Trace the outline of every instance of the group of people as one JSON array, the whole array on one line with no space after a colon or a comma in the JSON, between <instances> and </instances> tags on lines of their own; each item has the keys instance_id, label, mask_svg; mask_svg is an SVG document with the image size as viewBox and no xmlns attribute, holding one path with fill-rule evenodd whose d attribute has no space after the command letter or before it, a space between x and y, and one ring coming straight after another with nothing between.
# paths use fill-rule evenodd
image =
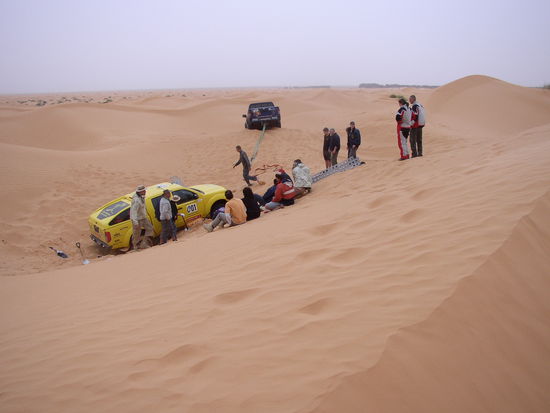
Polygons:
<instances>
[{"instance_id":1,"label":"group of people","mask_svg":"<svg viewBox=\"0 0 550 413\"><path fill-rule=\"evenodd\" d=\"M323 130L324 137L323 144L323 155L326 168L330 168L338 163L338 156L341 146L340 137L336 132L334 128L330 128L325 127ZM347 135L347 158L355 158L357 155L357 151L361 143L361 135L360 130L356 128L354 121L351 121L349 125L346 129Z\"/></svg>"},{"instance_id":2,"label":"group of people","mask_svg":"<svg viewBox=\"0 0 550 413\"><path fill-rule=\"evenodd\" d=\"M416 99L416 95L411 95L408 102L403 98L398 99L399 107L395 117L397 124L397 135L398 145L400 152L400 161L419 156L423 156L422 133L425 122L425 113L424 108ZM408 146L407 139L410 135L410 152Z\"/></svg>"},{"instance_id":3,"label":"group of people","mask_svg":"<svg viewBox=\"0 0 550 413\"><path fill-rule=\"evenodd\" d=\"M422 132L425 125L425 109L417 100L415 95L411 95L408 102L403 98L398 99L399 107L395 117L397 124L397 139L400 152L400 161L419 156L423 156ZM334 128L330 128L325 127L323 130L324 137L323 142L323 155L326 168L330 168L338 163L338 156L341 146L340 137ZM356 128L355 122L351 121L349 125L346 129L347 137L347 158L357 158L357 151L361 143L361 135L360 130ZM409 151L408 139L410 136L410 149Z\"/></svg>"},{"instance_id":4,"label":"group of people","mask_svg":"<svg viewBox=\"0 0 550 413\"><path fill-rule=\"evenodd\" d=\"M233 168L241 164L243 168L243 178L247 185L243 190L243 199L235 198L233 192L228 190L224 193L228 203L213 214L211 222L203 225L209 233L219 226L235 226L260 217L262 211L268 212L294 204L295 199L310 192L312 184L312 177L309 169L299 158L294 161L292 172L294 180L281 168L277 170L273 184L263 195L255 194L250 187L253 181L264 184L257 176L251 174L251 161L240 145L235 147L240 156ZM396 114L398 146L400 151L400 161L423 155L422 132L425 122L425 108L416 100L416 96L411 95L408 102L403 98L399 99L399 108ZM133 197L130 212L130 217L133 227L133 242L135 248L139 248L146 237L151 237L154 233L152 225L147 216L145 208L145 186L139 186ZM177 204L179 198L168 190L165 190L159 204L159 216L157 216L162 225L160 244L166 243L168 239L177 240L177 229L175 223L178 216ZM324 127L323 154L326 168L336 165L341 145L340 137L334 128ZM361 133L352 120L346 129L347 137L347 158L356 158L358 149L361 144ZM410 152L407 144L410 135Z\"/></svg>"},{"instance_id":5,"label":"group of people","mask_svg":"<svg viewBox=\"0 0 550 413\"><path fill-rule=\"evenodd\" d=\"M225 206L214 212L211 223L202 224L209 233L218 227L242 225L261 216L262 211L266 213L287 206L293 205L296 199L310 192L313 182L310 170L299 158L294 161L292 171L293 179L288 175L283 168L277 168L273 184L263 195L255 194L250 187L250 181L257 177L249 176L250 164L245 162L249 159L239 145L236 150L240 153L239 162L233 166L243 163L243 176L247 185L243 190L243 199L236 199L232 191L228 190L224 194L227 200Z\"/></svg>"},{"instance_id":6,"label":"group of people","mask_svg":"<svg viewBox=\"0 0 550 413\"><path fill-rule=\"evenodd\" d=\"M135 192L132 198L130 210L130 219L132 223L133 231L132 241L134 249L144 248L148 247L146 240L154 235L153 227L146 212L145 199L146 187L142 185L137 187ZM180 197L165 189L159 203L159 208L155 211L156 217L161 223L160 245L166 243L168 239L172 239L173 241L177 241L177 232L176 221L178 216L183 214L178 213L177 202L180 202Z\"/></svg>"}]
</instances>

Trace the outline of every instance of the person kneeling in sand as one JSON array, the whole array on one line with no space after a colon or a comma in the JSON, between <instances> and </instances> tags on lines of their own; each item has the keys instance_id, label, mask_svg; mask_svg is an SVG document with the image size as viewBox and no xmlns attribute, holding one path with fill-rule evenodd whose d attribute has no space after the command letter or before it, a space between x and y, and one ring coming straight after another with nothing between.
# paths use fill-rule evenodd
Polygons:
<instances>
[{"instance_id":1,"label":"person kneeling in sand","mask_svg":"<svg viewBox=\"0 0 550 413\"><path fill-rule=\"evenodd\" d=\"M247 218L246 208L242 200L234 198L232 191L228 190L224 194L228 201L225 205L225 212L220 212L211 223L202 225L208 232L212 232L218 225L224 226L226 224L230 226L236 226L245 223Z\"/></svg>"},{"instance_id":2,"label":"person kneeling in sand","mask_svg":"<svg viewBox=\"0 0 550 413\"><path fill-rule=\"evenodd\" d=\"M310 172L310 170L299 158L294 161L292 173L294 178L294 184L296 195L296 197L300 197L310 192L311 192L312 182L312 178Z\"/></svg>"},{"instance_id":3,"label":"person kneeling in sand","mask_svg":"<svg viewBox=\"0 0 550 413\"><path fill-rule=\"evenodd\" d=\"M278 183L276 187L275 194L271 202L267 203L265 206L265 211L266 213L285 206L289 206L294 204L294 199L296 195L295 189L292 181L288 179L284 178L282 174L276 174L276 176Z\"/></svg>"}]
</instances>

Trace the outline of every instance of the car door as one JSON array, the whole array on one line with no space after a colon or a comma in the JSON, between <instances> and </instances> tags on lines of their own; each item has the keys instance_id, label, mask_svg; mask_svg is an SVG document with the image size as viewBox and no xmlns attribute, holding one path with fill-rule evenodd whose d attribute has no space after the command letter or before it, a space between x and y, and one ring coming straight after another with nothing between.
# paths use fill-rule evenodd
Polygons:
<instances>
[{"instance_id":1,"label":"car door","mask_svg":"<svg viewBox=\"0 0 550 413\"><path fill-rule=\"evenodd\" d=\"M183 227L187 222L187 226L194 221L201 218L202 214L201 213L203 206L202 201L196 193L186 189L180 189L178 190L172 191L173 195L178 195L181 199L177 202L178 214L184 214L185 222L183 217L179 216L176 222L176 227Z\"/></svg>"}]
</instances>

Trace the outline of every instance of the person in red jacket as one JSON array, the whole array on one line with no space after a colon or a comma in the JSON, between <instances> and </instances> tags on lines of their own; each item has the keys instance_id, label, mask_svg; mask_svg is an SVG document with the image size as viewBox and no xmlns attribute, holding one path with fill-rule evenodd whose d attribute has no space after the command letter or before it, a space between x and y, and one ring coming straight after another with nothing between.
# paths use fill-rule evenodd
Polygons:
<instances>
[{"instance_id":1,"label":"person in red jacket","mask_svg":"<svg viewBox=\"0 0 550 413\"><path fill-rule=\"evenodd\" d=\"M294 199L297 193L296 192L293 183L290 179L286 179L283 174L278 173L276 176L277 181L278 181L272 201L265 205L265 212L273 211L273 210L294 204Z\"/></svg>"}]
</instances>

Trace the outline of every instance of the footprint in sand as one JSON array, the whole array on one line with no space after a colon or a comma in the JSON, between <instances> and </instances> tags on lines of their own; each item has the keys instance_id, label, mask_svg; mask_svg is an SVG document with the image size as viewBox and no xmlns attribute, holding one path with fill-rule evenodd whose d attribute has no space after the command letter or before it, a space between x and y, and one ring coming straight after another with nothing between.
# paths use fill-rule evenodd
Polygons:
<instances>
[{"instance_id":1,"label":"footprint in sand","mask_svg":"<svg viewBox=\"0 0 550 413\"><path fill-rule=\"evenodd\" d=\"M305 306L300 308L298 311L302 313L313 315L316 315L320 313L326 309L329 305L331 301L329 298L323 298L315 301Z\"/></svg>"},{"instance_id":2,"label":"footprint in sand","mask_svg":"<svg viewBox=\"0 0 550 413\"><path fill-rule=\"evenodd\" d=\"M213 298L215 301L222 304L230 304L238 302L243 300L255 294L259 289L257 288L248 289L235 291L219 294Z\"/></svg>"}]
</instances>

